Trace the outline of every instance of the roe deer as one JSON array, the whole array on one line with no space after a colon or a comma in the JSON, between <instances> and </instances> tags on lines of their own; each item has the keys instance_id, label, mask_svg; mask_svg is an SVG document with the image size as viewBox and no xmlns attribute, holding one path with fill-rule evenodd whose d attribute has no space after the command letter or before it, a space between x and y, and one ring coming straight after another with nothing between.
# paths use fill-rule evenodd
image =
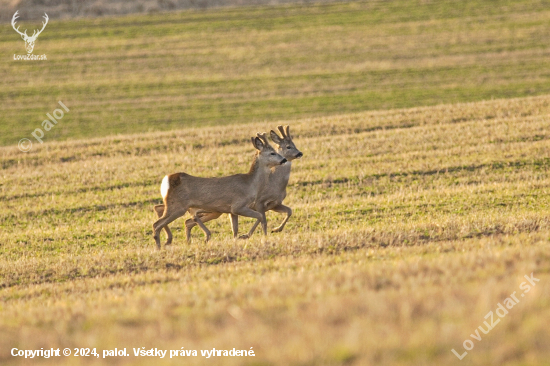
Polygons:
<instances>
[{"instance_id":1,"label":"roe deer","mask_svg":"<svg viewBox=\"0 0 550 366\"><path fill-rule=\"evenodd\" d=\"M162 181L161 192L164 203L164 215L153 224L153 235L158 249L160 249L160 231L173 221L182 216L191 208L208 212L217 212L256 218L262 223L262 228L265 235L267 234L267 225L265 213L261 213L250 208L256 200L259 189L264 186L272 167L286 163L287 159L278 154L266 141L256 137L252 137L252 144L257 150L256 154L249 172L245 174L238 174L219 178L215 177L209 178L194 177L185 173L177 173L165 176ZM206 241L210 237L208 229L204 226L199 217L195 215L193 219L195 223L201 227L207 236Z\"/></svg>"},{"instance_id":2,"label":"roe deer","mask_svg":"<svg viewBox=\"0 0 550 366\"><path fill-rule=\"evenodd\" d=\"M276 132L271 130L270 135L272 140L278 147L278 153L286 159L288 163L274 168L269 176L266 184L259 189L258 195L254 205L250 207L261 213L271 210L277 212L286 213L286 217L278 227L272 230L272 232L281 232L292 214L291 208L282 204L286 196L286 188L288 184L291 170L291 160L302 158L303 154L296 147L293 142L288 125L283 128L283 126L278 126L282 139ZM199 218L202 223L218 218L223 213L217 212L207 212L204 210L192 210L193 216ZM189 242L191 229L196 225L201 225L193 219L189 219L185 221L187 239ZM230 215L234 237L237 237L238 225L238 216ZM248 233L239 237L244 239L251 236L261 221L258 219ZM154 208L160 218L164 209L162 205L159 205ZM265 134L257 134L266 143L268 143Z\"/></svg>"}]
</instances>

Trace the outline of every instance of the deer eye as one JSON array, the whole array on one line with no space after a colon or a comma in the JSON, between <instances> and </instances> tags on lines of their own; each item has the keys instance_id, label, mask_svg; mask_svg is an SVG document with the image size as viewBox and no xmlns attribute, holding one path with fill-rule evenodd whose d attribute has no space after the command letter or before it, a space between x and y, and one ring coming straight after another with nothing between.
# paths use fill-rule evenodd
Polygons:
<instances>
[{"instance_id":1,"label":"deer eye","mask_svg":"<svg viewBox=\"0 0 550 366\"><path fill-rule=\"evenodd\" d=\"M270 155L274 155L276 154L272 152Z\"/></svg>"},{"instance_id":2,"label":"deer eye","mask_svg":"<svg viewBox=\"0 0 550 366\"><path fill-rule=\"evenodd\" d=\"M287 145L287 149L290 149L292 147L288 146Z\"/></svg>"}]
</instances>

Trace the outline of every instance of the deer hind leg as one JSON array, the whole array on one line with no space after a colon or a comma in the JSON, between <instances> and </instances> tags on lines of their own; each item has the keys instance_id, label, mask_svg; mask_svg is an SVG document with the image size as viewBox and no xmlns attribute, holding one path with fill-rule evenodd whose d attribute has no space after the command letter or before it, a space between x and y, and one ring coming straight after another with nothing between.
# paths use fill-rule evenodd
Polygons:
<instances>
[{"instance_id":1,"label":"deer hind leg","mask_svg":"<svg viewBox=\"0 0 550 366\"><path fill-rule=\"evenodd\" d=\"M273 208L272 210L276 212L282 213L286 213L287 215L283 221L278 227L273 229L271 232L281 232L292 214L292 209L289 207L282 204L279 204L279 205Z\"/></svg>"},{"instance_id":2,"label":"deer hind leg","mask_svg":"<svg viewBox=\"0 0 550 366\"><path fill-rule=\"evenodd\" d=\"M161 230L173 221L178 218L184 215L187 211L187 207L184 207L171 209L170 206L166 206L163 216L156 221L153 225L153 236L158 249L160 250L161 247L160 242L160 234Z\"/></svg>"},{"instance_id":3,"label":"deer hind leg","mask_svg":"<svg viewBox=\"0 0 550 366\"><path fill-rule=\"evenodd\" d=\"M171 245L173 238L171 231L168 226L165 226L164 229L167 235L167 240L164 246ZM161 205L156 205L154 206L154 210L157 214L158 218L160 218L163 216L164 212L164 204L159 204Z\"/></svg>"},{"instance_id":4,"label":"deer hind leg","mask_svg":"<svg viewBox=\"0 0 550 366\"><path fill-rule=\"evenodd\" d=\"M211 233L208 228L204 225L202 221L198 216L194 216L192 220L199 226L204 233L206 237L205 239L205 243L206 243L210 240L211 234Z\"/></svg>"},{"instance_id":5,"label":"deer hind leg","mask_svg":"<svg viewBox=\"0 0 550 366\"><path fill-rule=\"evenodd\" d=\"M191 237L191 232L192 228L196 226L197 224L193 219L193 217L199 215L199 218L202 213L200 210L192 209L190 209L189 212L191 214L192 218L185 220L186 239L189 244Z\"/></svg>"},{"instance_id":6,"label":"deer hind leg","mask_svg":"<svg viewBox=\"0 0 550 366\"><path fill-rule=\"evenodd\" d=\"M189 242L190 238L190 232L192 228L196 225L198 225L206 235L206 242L208 242L211 236L211 233L207 227L203 223L217 218L222 215L222 213L214 212L197 212L193 217L193 218L186 221L186 234ZM187 222L191 220L193 223L193 225L188 225Z\"/></svg>"}]
</instances>

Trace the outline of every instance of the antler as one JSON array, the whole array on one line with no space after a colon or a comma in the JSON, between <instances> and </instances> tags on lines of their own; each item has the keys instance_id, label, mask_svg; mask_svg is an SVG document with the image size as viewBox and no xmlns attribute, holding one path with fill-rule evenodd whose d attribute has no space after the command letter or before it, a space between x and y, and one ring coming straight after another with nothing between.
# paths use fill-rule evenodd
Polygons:
<instances>
[{"instance_id":1,"label":"antler","mask_svg":"<svg viewBox=\"0 0 550 366\"><path fill-rule=\"evenodd\" d=\"M285 131L286 135L289 139L293 139L292 138L289 131L289 125L286 125L285 127Z\"/></svg>"},{"instance_id":2,"label":"antler","mask_svg":"<svg viewBox=\"0 0 550 366\"><path fill-rule=\"evenodd\" d=\"M285 131L282 125L280 125L277 127L281 134L284 139L286 136Z\"/></svg>"},{"instance_id":3,"label":"antler","mask_svg":"<svg viewBox=\"0 0 550 366\"><path fill-rule=\"evenodd\" d=\"M289 130L289 125L284 126L284 128L282 125L278 126L278 130L279 130L283 137L284 138L292 139L291 138Z\"/></svg>"},{"instance_id":4,"label":"antler","mask_svg":"<svg viewBox=\"0 0 550 366\"><path fill-rule=\"evenodd\" d=\"M43 22L43 26L41 30L40 31L36 31L36 29L31 37L36 37L43 31L47 24L49 19L46 13L44 14L46 15L42 17L45 18L45 22Z\"/></svg>"},{"instance_id":5,"label":"antler","mask_svg":"<svg viewBox=\"0 0 550 366\"><path fill-rule=\"evenodd\" d=\"M257 134L258 138L260 138L264 144L269 145L269 143L267 139L267 135L264 131L263 133L258 132Z\"/></svg>"},{"instance_id":6,"label":"antler","mask_svg":"<svg viewBox=\"0 0 550 366\"><path fill-rule=\"evenodd\" d=\"M12 18L12 19L11 23L14 30L22 36L24 36L28 38L28 35L26 33L27 30L23 33L19 31L19 27L16 28L15 26L16 20L19 16L18 15L18 11L16 11L16 12Z\"/></svg>"}]
</instances>

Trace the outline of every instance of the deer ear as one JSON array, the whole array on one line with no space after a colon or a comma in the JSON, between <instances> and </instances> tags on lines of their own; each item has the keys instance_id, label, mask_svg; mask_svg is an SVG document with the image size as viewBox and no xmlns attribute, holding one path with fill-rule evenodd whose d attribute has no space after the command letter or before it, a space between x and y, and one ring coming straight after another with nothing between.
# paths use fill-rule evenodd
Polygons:
<instances>
[{"instance_id":1,"label":"deer ear","mask_svg":"<svg viewBox=\"0 0 550 366\"><path fill-rule=\"evenodd\" d=\"M273 142L278 145L282 145L281 144L283 141L275 131L271 130L270 132L270 136Z\"/></svg>"},{"instance_id":2,"label":"deer ear","mask_svg":"<svg viewBox=\"0 0 550 366\"><path fill-rule=\"evenodd\" d=\"M256 137L252 137L252 142L254 146L257 150L262 150L264 147L264 145L260 138Z\"/></svg>"}]
</instances>

